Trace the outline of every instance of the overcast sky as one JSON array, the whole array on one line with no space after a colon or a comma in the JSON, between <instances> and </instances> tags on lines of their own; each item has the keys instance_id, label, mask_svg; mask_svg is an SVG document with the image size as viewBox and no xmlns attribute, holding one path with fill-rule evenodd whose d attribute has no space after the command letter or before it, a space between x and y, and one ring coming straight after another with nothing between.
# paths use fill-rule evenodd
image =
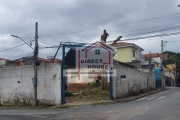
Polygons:
<instances>
[{"instance_id":1,"label":"overcast sky","mask_svg":"<svg viewBox=\"0 0 180 120\"><path fill-rule=\"evenodd\" d=\"M115 39L119 36L123 36L122 40L133 38L137 38L158 35L180 32L180 7L176 6L180 4L180 0L0 0L0 52L0 57L8 58L13 59L29 55L34 51L26 45L24 45L8 50L8 49L25 43L17 38L11 37L11 35L16 35L20 37L29 43L32 40L34 40L35 32L35 22L38 22L38 27L39 43L40 47L53 46L58 46L60 42L64 41L73 42L86 42L90 43L92 42L99 41L104 28L106 29L110 36L107 39L107 41L111 41ZM149 51L157 53L161 51L161 40L168 41L166 44L165 50L177 52L180 52L179 49L180 44L178 44L180 38L180 34L178 35L174 35L159 37L126 41L127 42L135 43L136 44L144 49L143 53L149 53ZM40 49L39 56L47 58L49 56L54 56L57 48L51 49ZM61 52L60 50L57 57L60 58L61 56ZM34 42L32 42L32 47L34 47Z\"/></svg>"}]
</instances>

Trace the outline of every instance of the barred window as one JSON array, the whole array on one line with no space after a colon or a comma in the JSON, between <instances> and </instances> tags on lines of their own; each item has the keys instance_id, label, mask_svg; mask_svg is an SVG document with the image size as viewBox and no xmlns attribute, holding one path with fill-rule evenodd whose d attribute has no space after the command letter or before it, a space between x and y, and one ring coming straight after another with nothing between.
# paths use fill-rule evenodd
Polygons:
<instances>
[{"instance_id":1,"label":"barred window","mask_svg":"<svg viewBox=\"0 0 180 120\"><path fill-rule=\"evenodd\" d=\"M96 55L100 55L100 49L96 49L95 52Z\"/></svg>"},{"instance_id":2,"label":"barred window","mask_svg":"<svg viewBox=\"0 0 180 120\"><path fill-rule=\"evenodd\" d=\"M135 50L133 50L133 57L135 57Z\"/></svg>"}]
</instances>

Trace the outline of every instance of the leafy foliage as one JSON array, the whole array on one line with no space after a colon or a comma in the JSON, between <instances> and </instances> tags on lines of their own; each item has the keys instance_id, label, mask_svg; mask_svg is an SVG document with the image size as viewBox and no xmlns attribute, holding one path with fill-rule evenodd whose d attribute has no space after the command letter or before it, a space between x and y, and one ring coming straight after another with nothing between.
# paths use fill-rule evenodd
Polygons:
<instances>
[{"instance_id":1,"label":"leafy foliage","mask_svg":"<svg viewBox=\"0 0 180 120\"><path fill-rule=\"evenodd\" d=\"M68 97L69 97L73 96L73 93L68 91L67 90L65 96Z\"/></svg>"},{"instance_id":2,"label":"leafy foliage","mask_svg":"<svg viewBox=\"0 0 180 120\"><path fill-rule=\"evenodd\" d=\"M180 62L180 53L176 52L178 53L170 51L166 51L163 53L167 53L169 57L167 58L169 59L165 60L165 64L173 64L177 62Z\"/></svg>"}]
</instances>

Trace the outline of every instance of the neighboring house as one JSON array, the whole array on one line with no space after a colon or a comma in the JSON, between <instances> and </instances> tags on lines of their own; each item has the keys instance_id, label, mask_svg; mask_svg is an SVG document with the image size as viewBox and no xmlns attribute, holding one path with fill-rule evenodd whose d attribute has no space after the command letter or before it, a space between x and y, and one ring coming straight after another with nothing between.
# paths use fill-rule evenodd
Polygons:
<instances>
[{"instance_id":1,"label":"neighboring house","mask_svg":"<svg viewBox=\"0 0 180 120\"><path fill-rule=\"evenodd\" d=\"M120 42L115 44L114 43L113 47L116 52L116 55L114 57L115 60L119 61L135 66L137 68L141 68L142 54L142 52L144 49L133 43Z\"/></svg>"},{"instance_id":2,"label":"neighboring house","mask_svg":"<svg viewBox=\"0 0 180 120\"><path fill-rule=\"evenodd\" d=\"M164 70L164 75L168 77L171 77L171 74L176 72L176 64L169 64L168 66L167 64L165 68L164 66L163 72Z\"/></svg>"},{"instance_id":3,"label":"neighboring house","mask_svg":"<svg viewBox=\"0 0 180 120\"><path fill-rule=\"evenodd\" d=\"M177 79L177 75L176 72L177 74L176 69L176 64L168 64L170 65L166 65L163 70L164 72L164 77L167 78L166 83L167 86L175 86L177 81L178 82L180 81Z\"/></svg>"},{"instance_id":4,"label":"neighboring house","mask_svg":"<svg viewBox=\"0 0 180 120\"><path fill-rule=\"evenodd\" d=\"M151 68L151 72L152 70L153 72L155 68L161 68L161 56L160 58L161 54L157 53L151 53L149 54L143 54L142 56L144 59L145 60L141 62L142 70L142 71L147 72L149 72L150 70L150 66ZM168 55L166 54L163 55L165 60L166 58L167 60ZM150 65L150 58L151 60L151 67Z\"/></svg>"},{"instance_id":5,"label":"neighboring house","mask_svg":"<svg viewBox=\"0 0 180 120\"><path fill-rule=\"evenodd\" d=\"M160 61L159 63L159 59L158 61L156 57L156 59L152 58L151 59L151 67L150 65L150 61L149 60L143 61L141 63L141 70L145 72L150 72L150 69L152 73L153 72L155 68L160 68L161 66Z\"/></svg>"},{"instance_id":6,"label":"neighboring house","mask_svg":"<svg viewBox=\"0 0 180 120\"><path fill-rule=\"evenodd\" d=\"M156 68L161 68L161 54L157 53L151 53L149 54L144 54L142 55L144 59L145 60L141 62L142 70L146 72L146 71L150 71L147 69L150 69L150 65L149 61L151 58L151 67L152 71ZM168 58L168 54L163 54L164 61L165 60Z\"/></svg>"},{"instance_id":7,"label":"neighboring house","mask_svg":"<svg viewBox=\"0 0 180 120\"><path fill-rule=\"evenodd\" d=\"M150 54L143 54L142 56L146 59L153 58L157 58L161 57L161 54L157 53L152 53ZM165 60L168 58L168 54L163 54L164 61Z\"/></svg>"},{"instance_id":8,"label":"neighboring house","mask_svg":"<svg viewBox=\"0 0 180 120\"><path fill-rule=\"evenodd\" d=\"M33 65L34 64L33 60L33 56L29 56L31 57L25 57L13 60L6 60L6 67L18 66ZM50 63L51 61L51 60L39 57L38 58L38 59L42 65L43 64ZM62 61L59 59L55 59L54 61L55 63L59 63Z\"/></svg>"}]
</instances>

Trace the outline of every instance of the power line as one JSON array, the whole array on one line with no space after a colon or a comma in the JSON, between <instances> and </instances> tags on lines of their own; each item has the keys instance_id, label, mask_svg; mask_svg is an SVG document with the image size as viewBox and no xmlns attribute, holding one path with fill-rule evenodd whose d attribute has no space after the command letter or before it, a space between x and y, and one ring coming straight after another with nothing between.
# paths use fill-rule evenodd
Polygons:
<instances>
[{"instance_id":1,"label":"power line","mask_svg":"<svg viewBox=\"0 0 180 120\"><path fill-rule=\"evenodd\" d=\"M154 30L154 31L145 32L141 33L133 34L126 34L129 35L135 35L148 34L156 32L166 31L175 29L179 29L180 26L175 26L173 27L164 29L157 31ZM11 48L0 51L1 52L7 51L21 46L26 44L22 44ZM166 27L164 26L155 26L157 27L146 28L149 29L162 27ZM129 39L126 39L121 41L128 41L126 40L131 41ZM135 30L137 31L144 30L146 29L138 29L140 30ZM145 39L146 37L145 38L141 37L141 38L134 38L137 39L142 39L142 38ZM51 48L55 48L58 46L53 46L55 47L48 47ZM166 25L167 26L172 25L175 23ZM147 37L147 38L151 38L156 36L152 36L151 37ZM132 40L133 42L133 38L129 38ZM43 49L43 45L42 47L39 48L42 49ZM29 41L28 43L32 42L33 41ZM175 24L177 24L176 22ZM48 48L47 46L46 48Z\"/></svg>"},{"instance_id":2,"label":"power line","mask_svg":"<svg viewBox=\"0 0 180 120\"><path fill-rule=\"evenodd\" d=\"M176 13L174 14L166 15L158 17L151 18L137 21L133 22L123 23L118 25L108 26L104 27L106 28L113 27L123 25L132 24L142 22L148 21L156 19L165 18L163 17L168 17L176 15L179 15L180 13ZM103 28L95 28L97 29L93 29L81 31L72 32L66 33L62 33L53 35L43 36L38 36L42 38L43 37L49 37L62 35L71 34L83 32L86 32L100 29L105 29Z\"/></svg>"},{"instance_id":3,"label":"power line","mask_svg":"<svg viewBox=\"0 0 180 120\"><path fill-rule=\"evenodd\" d=\"M21 44L17 46L13 47L0 51L0 52L4 52L18 47L25 45L25 43L23 44ZM30 41L26 43L31 43L33 41Z\"/></svg>"},{"instance_id":4,"label":"power line","mask_svg":"<svg viewBox=\"0 0 180 120\"><path fill-rule=\"evenodd\" d=\"M33 52L29 52L27 53L21 54L14 57L15 58L19 58L24 57L27 56L25 57L33 55Z\"/></svg>"},{"instance_id":5,"label":"power line","mask_svg":"<svg viewBox=\"0 0 180 120\"><path fill-rule=\"evenodd\" d=\"M144 39L151 38L160 37L167 36L176 35L180 34L180 32L175 32L173 33L159 34L150 36L140 37L134 38L130 38L122 40L120 41L135 41L140 39ZM41 49L52 48L56 48L59 46L48 46L44 47L41 47ZM114 41L107 41L107 43L111 43ZM86 44L85 42L84 44Z\"/></svg>"},{"instance_id":6,"label":"power line","mask_svg":"<svg viewBox=\"0 0 180 120\"><path fill-rule=\"evenodd\" d=\"M173 43L169 44L165 44L168 45L180 44L180 43Z\"/></svg>"},{"instance_id":7,"label":"power line","mask_svg":"<svg viewBox=\"0 0 180 120\"><path fill-rule=\"evenodd\" d=\"M140 31L144 30L142 31L147 30L157 28L164 28L171 25L180 25L179 21L178 23L174 23L165 25L157 26L147 28L139 29L127 32L124 32L126 33L128 33ZM123 34L124 34L124 33L123 33Z\"/></svg>"},{"instance_id":8,"label":"power line","mask_svg":"<svg viewBox=\"0 0 180 120\"><path fill-rule=\"evenodd\" d=\"M140 33L134 34L127 34L127 36L130 36L135 35L133 36L137 35L140 35L145 34L143 35L148 34L152 34L158 32L163 32L173 30L179 30L180 28L180 26L175 26L173 27L167 28L158 30L154 30Z\"/></svg>"},{"instance_id":9,"label":"power line","mask_svg":"<svg viewBox=\"0 0 180 120\"><path fill-rule=\"evenodd\" d=\"M138 33L134 34L136 33L132 34L124 34L126 35L121 34L121 35L126 36L136 36L144 34L144 35L147 34L152 34L158 32L163 32L171 30L176 30L180 29L180 26L176 26L179 25L180 25L178 21L178 23L174 23L166 25L157 26L148 28L140 29L138 29L133 31L125 32L128 33L140 31L147 31L145 32ZM119 34L114 34L109 37L118 36L119 36ZM88 40L94 40L98 37L94 37L89 39ZM86 38L82 38L81 40L87 40ZM158 28L155 30L153 28L154 28ZM152 28L153 30L151 30ZM66 41L68 41L67 39Z\"/></svg>"},{"instance_id":10,"label":"power line","mask_svg":"<svg viewBox=\"0 0 180 120\"><path fill-rule=\"evenodd\" d=\"M148 21L156 19L165 18L163 17L168 17L176 15L179 15L180 13L174 13L176 14L171 14L157 17L146 19L132 22L124 23L116 25L110 26L106 26L106 28L118 26L123 25L132 24L142 22ZM39 36L39 38L42 37L40 38L45 37L49 37L62 35L71 34L83 32L86 32L100 29L105 29L103 28L94 28L96 29L91 29L82 31L78 31L74 32L63 33L52 35L43 36ZM33 39L30 37L21 37L24 38L28 38ZM10 36L5 36L8 37Z\"/></svg>"},{"instance_id":11,"label":"power line","mask_svg":"<svg viewBox=\"0 0 180 120\"><path fill-rule=\"evenodd\" d=\"M157 32L167 31L175 29L179 29L180 26L176 26L174 27L168 28L157 31L152 31L143 33L133 34L134 35L146 34L149 33L147 34ZM41 46L41 49L48 48L56 48L59 46L49 46L45 47ZM158 36L154 35L156 36L151 36L143 38L143 39L155 37L160 37L160 36L159 34ZM131 39L127 41L132 41L135 39L133 38L129 38ZM162 35L161 36L166 36L168 35L164 34ZM140 38L134 38L137 39L142 39L142 37ZM127 39L123 40L121 41L126 41ZM131 35L130 33L129 35ZM171 25L172 25L172 24L171 23ZM171 34L172 36L172 33ZM174 33L173 32L173 34L174 34ZM108 41L107 40L107 42L108 42Z\"/></svg>"},{"instance_id":12,"label":"power line","mask_svg":"<svg viewBox=\"0 0 180 120\"><path fill-rule=\"evenodd\" d=\"M128 41L133 40L144 39L149 38L160 37L167 36L176 35L180 34L180 32L176 32L172 33L160 34L149 36L142 37L132 38L128 38L120 41ZM112 41L106 41L109 42L114 42Z\"/></svg>"}]
</instances>

